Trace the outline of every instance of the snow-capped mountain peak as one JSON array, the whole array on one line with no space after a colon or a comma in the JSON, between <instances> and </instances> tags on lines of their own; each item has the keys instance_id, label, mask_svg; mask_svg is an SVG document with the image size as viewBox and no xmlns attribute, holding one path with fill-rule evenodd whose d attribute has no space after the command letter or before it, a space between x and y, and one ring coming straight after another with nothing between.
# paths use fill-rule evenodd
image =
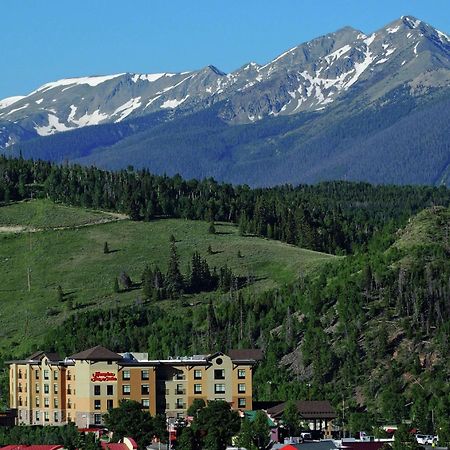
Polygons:
<instances>
[{"instance_id":1,"label":"snow-capped mountain peak","mask_svg":"<svg viewBox=\"0 0 450 450\"><path fill-rule=\"evenodd\" d=\"M125 73L64 79L44 84L26 96L11 97L0 101L0 147L11 145L26 136L43 136L101 123L118 122L141 115L174 109L186 114L207 107L216 102L225 101L219 116L231 123L255 122L263 117L299 113L303 111L323 111L355 92L363 91L367 103L404 83L417 85L426 73L427 85L450 83L450 40L448 35L411 16L403 17L370 34L348 27L293 47L263 65L252 62L227 75L212 64L200 70L177 73L157 73L149 74Z\"/></svg>"}]
</instances>

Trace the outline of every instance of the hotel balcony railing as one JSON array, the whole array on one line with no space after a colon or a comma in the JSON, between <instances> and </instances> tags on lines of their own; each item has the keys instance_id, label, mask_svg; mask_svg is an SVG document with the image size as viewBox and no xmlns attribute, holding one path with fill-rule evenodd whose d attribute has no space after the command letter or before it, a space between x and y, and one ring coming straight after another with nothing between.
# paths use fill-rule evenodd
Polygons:
<instances>
[{"instance_id":1,"label":"hotel balcony railing","mask_svg":"<svg viewBox=\"0 0 450 450\"><path fill-rule=\"evenodd\" d=\"M186 390L184 389L175 389L175 394L178 395L184 395L186 394Z\"/></svg>"}]
</instances>

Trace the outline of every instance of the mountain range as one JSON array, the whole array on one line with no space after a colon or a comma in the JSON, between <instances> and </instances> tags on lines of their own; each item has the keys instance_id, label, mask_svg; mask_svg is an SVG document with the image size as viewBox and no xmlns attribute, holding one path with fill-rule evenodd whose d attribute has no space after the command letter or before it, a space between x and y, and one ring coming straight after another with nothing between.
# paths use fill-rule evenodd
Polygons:
<instances>
[{"instance_id":1,"label":"mountain range","mask_svg":"<svg viewBox=\"0 0 450 450\"><path fill-rule=\"evenodd\" d=\"M377 183L450 185L450 38L444 33L413 17L405 16L370 35L348 27L294 47L264 65L252 62L227 75L212 65L193 72L149 74L122 74L65 79L45 84L26 96L11 97L0 101L0 151L6 154L46 159L58 162L67 161L113 169L128 167L147 168L153 172L200 178L212 176L220 180L262 186L289 183L311 183L332 179L362 180Z\"/></svg>"}]
</instances>

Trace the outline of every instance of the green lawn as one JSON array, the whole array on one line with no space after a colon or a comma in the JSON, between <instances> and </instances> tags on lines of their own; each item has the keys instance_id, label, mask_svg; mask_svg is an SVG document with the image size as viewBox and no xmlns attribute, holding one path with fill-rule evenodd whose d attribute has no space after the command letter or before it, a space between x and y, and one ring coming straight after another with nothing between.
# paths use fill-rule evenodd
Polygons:
<instances>
[{"instance_id":1,"label":"green lawn","mask_svg":"<svg viewBox=\"0 0 450 450\"><path fill-rule=\"evenodd\" d=\"M249 236L240 236L236 227L229 224L216 224L216 234L209 234L207 222L171 219L149 222L134 222L125 220L71 229L42 231L33 233L0 234L0 351L7 350L12 341L17 343L15 352L33 350L27 345L53 324L61 321L70 314L90 308L108 308L118 304L123 305L135 302L142 294L140 289L118 294L113 293L113 279L123 270L129 273L133 281L139 282L145 264L158 264L162 271L166 270L171 234L175 236L183 274L195 249L207 259L210 266L221 266L227 263L236 274L243 276L252 275L258 280L248 289L259 291L295 280L300 273L309 271L318 265L331 260L332 256L302 249L275 241ZM77 311L68 311L64 303L58 303L56 289L59 284L78 307ZM161 303L165 307L173 307L179 303L167 300ZM27 270L31 269L31 291L28 292ZM20 207L29 208L29 204L19 204L14 209L20 217ZM111 253L103 254L103 248L107 240ZM195 301L207 299L207 294L196 296ZM80 217L92 213L77 209ZM65 210L60 224L68 221ZM207 255L207 249L211 244L213 255ZM52 205L53 210L65 207Z\"/></svg>"},{"instance_id":2,"label":"green lawn","mask_svg":"<svg viewBox=\"0 0 450 450\"><path fill-rule=\"evenodd\" d=\"M96 211L60 205L54 203L49 200L43 199L35 200L18 203L0 207L0 227L19 226L28 229L45 229L63 227L71 227L82 226L93 223L115 220L115 215Z\"/></svg>"}]
</instances>

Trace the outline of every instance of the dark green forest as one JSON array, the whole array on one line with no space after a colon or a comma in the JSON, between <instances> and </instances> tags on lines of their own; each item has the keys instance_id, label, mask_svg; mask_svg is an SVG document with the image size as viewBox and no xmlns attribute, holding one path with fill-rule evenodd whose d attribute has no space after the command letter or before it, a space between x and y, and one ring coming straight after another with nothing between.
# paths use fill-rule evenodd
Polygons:
<instances>
[{"instance_id":1,"label":"dark green forest","mask_svg":"<svg viewBox=\"0 0 450 450\"><path fill-rule=\"evenodd\" d=\"M448 188L443 187L437 188L426 186L376 186L365 183L335 182L326 182L315 185L284 186L261 189L252 189L245 185L239 186L217 182L211 178L203 180L184 180L178 175L173 177L152 175L148 170L135 171L131 169L113 172L73 165L61 166L42 161L4 158L0 156L0 202L16 201L41 196L69 205L127 213L134 220L149 220L162 217L184 218L197 220L233 222L239 224L241 232L276 239L305 248L336 254L348 254L365 249L375 232L382 230L387 224L399 228L410 217L424 208L436 205L449 206L450 201Z\"/></svg>"},{"instance_id":2,"label":"dark green forest","mask_svg":"<svg viewBox=\"0 0 450 450\"><path fill-rule=\"evenodd\" d=\"M424 433L447 427L450 414L450 243L449 189L417 186L375 186L363 183L338 182L260 189L218 183L211 179L186 181L179 177L155 176L146 171L126 170L111 172L77 166L57 166L46 162L0 158L0 201L7 202L41 196L67 204L128 213L133 220L151 220L158 217L174 217L238 223L241 233L250 233L308 248L348 256L309 275L301 274L296 282L278 289L256 294L244 293L231 283L225 285L226 296L210 292L210 302L192 307L183 304L172 289L174 308L165 310L158 305L158 295L126 308L113 304L111 309L75 313L61 325L49 330L41 347L67 355L88 347L100 344L117 351L148 351L150 357L157 358L226 350L233 348L263 348L265 357L254 373L255 400L329 399L345 418L345 426L355 431L382 424L409 420ZM194 255L192 264L197 267L189 289L205 289L211 278L205 277L200 256Z\"/></svg>"}]
</instances>

